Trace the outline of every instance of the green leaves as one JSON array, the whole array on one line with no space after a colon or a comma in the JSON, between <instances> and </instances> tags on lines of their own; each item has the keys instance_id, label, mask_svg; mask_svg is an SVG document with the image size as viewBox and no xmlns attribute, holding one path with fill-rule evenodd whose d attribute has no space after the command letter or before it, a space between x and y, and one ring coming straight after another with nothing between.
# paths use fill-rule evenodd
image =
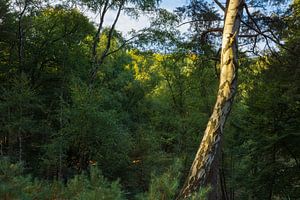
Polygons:
<instances>
[{"instance_id":1,"label":"green leaves","mask_svg":"<svg viewBox=\"0 0 300 200\"><path fill-rule=\"evenodd\" d=\"M238 187L240 190L239 198L268 198L269 196L281 198L294 198L299 195L296 188L298 176L296 171L299 166L298 162L300 154L297 148L295 148L295 141L299 142L299 135L294 134L299 128L299 116L298 95L299 85L298 81L299 77L297 70L298 61L293 55L288 53L283 50L276 57L270 55L266 58L251 65L249 69L255 69L246 77L246 71L242 71L243 74L241 86L247 83L239 104L233 110L233 117L230 121L231 128L227 131L231 133L229 142L225 148L229 170L228 172L232 178L234 187Z\"/></svg>"},{"instance_id":2,"label":"green leaves","mask_svg":"<svg viewBox=\"0 0 300 200\"><path fill-rule=\"evenodd\" d=\"M0 196L5 198L12 199L21 199L28 200L39 199L43 200L60 198L59 199L82 200L86 199L97 200L120 200L124 199L124 195L120 188L119 182L114 182L110 183L105 179L97 167L90 166L89 174L81 174L76 176L69 180L66 185L58 181L48 182L36 179L34 180L29 176L24 176L22 173L22 166L15 164L11 163L6 159L0 159Z\"/></svg>"},{"instance_id":3,"label":"green leaves","mask_svg":"<svg viewBox=\"0 0 300 200\"><path fill-rule=\"evenodd\" d=\"M200 37L207 29L219 27L222 18L217 10L211 4L193 0L190 5L181 7L173 13L163 8L157 8L158 0L126 0L121 13L137 17L145 13L151 17L151 27L135 33L137 38L132 45L125 44L126 40L119 31L104 27L99 31L99 39L96 43L96 57L100 58L106 48L111 34L109 54L98 68L93 87L88 86L92 62L92 49L97 29L82 10L74 9L73 5L96 13L103 12L104 3L108 2L108 12L115 11L123 0L99 0L59 1L57 6L51 6L44 2L38 5L36 1L31 2L21 21L22 35L18 33L19 9L25 5L21 2L20 7L12 8L9 1L0 1L0 155L11 159L0 161L0 196L9 199L94 199L113 200L132 199L138 195L140 199L174 199L182 180L181 174L187 172L214 103L218 73L217 50L213 46L219 42L213 33L206 37ZM224 149L224 169L228 190L235 194L235 199L267 199L271 189L274 198L298 198L299 138L299 62L299 4L296 0L287 17L281 20L277 14L269 18L260 17L260 21L271 20L276 34L283 38L287 48L259 59L242 55L241 61L240 94L226 129ZM179 30L184 20L195 20L184 36ZM204 199L208 190L204 188L190 199ZM24 57L20 64L19 53ZM23 163L16 164L17 159ZM258 13L255 17L264 16Z\"/></svg>"},{"instance_id":4,"label":"green leaves","mask_svg":"<svg viewBox=\"0 0 300 200\"><path fill-rule=\"evenodd\" d=\"M107 103L105 98L103 98L105 90L101 91L91 91L84 85L77 84L73 89L72 94L72 105L64 109L63 113L63 117L67 122L62 130L62 141L68 141L67 145L68 145L67 151L72 152L73 156L75 156L71 161L74 166L80 171L86 169L90 162L95 162L99 166L100 166L105 175L111 177L126 167L128 163L128 152L130 149L131 141L126 129L122 124L122 113L118 113L118 107L103 107Z\"/></svg>"}]
</instances>

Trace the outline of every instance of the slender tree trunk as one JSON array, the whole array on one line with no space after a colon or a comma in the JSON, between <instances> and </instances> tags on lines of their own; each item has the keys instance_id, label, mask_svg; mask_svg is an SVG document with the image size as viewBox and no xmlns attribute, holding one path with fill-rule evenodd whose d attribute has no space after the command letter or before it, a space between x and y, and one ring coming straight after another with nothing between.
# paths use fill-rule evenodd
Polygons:
<instances>
[{"instance_id":1,"label":"slender tree trunk","mask_svg":"<svg viewBox=\"0 0 300 200\"><path fill-rule=\"evenodd\" d=\"M22 138L20 130L18 134L19 148L19 162L22 162Z\"/></svg>"},{"instance_id":2,"label":"slender tree trunk","mask_svg":"<svg viewBox=\"0 0 300 200\"><path fill-rule=\"evenodd\" d=\"M22 16L20 15L18 23L18 56L19 66L19 70L22 71L23 69L23 51L24 47L23 36L22 19Z\"/></svg>"},{"instance_id":3,"label":"slender tree trunk","mask_svg":"<svg viewBox=\"0 0 300 200\"><path fill-rule=\"evenodd\" d=\"M224 161L224 154L222 150L221 157L221 165L219 169L219 177L222 195L222 199L225 200L229 200L227 189L226 181L225 177L224 164L225 166Z\"/></svg>"},{"instance_id":4,"label":"slender tree trunk","mask_svg":"<svg viewBox=\"0 0 300 200\"><path fill-rule=\"evenodd\" d=\"M24 31L23 22L23 18L28 6L29 1L24 0L24 6L20 13L19 12L18 21L18 31L17 35L18 39L18 53L19 69L22 73L24 69Z\"/></svg>"},{"instance_id":5,"label":"slender tree trunk","mask_svg":"<svg viewBox=\"0 0 300 200\"><path fill-rule=\"evenodd\" d=\"M22 138L21 124L21 120L23 116L23 110L21 106L21 105L19 106L20 112L19 118L20 120L20 124L18 128L18 133L19 149L19 161L21 164L22 160L22 152L23 154L22 149L22 141L23 143Z\"/></svg>"},{"instance_id":6,"label":"slender tree trunk","mask_svg":"<svg viewBox=\"0 0 300 200\"><path fill-rule=\"evenodd\" d=\"M237 88L237 71L238 67L237 52L237 37L240 25L240 19L242 15L244 0L229 0L226 9L222 43L220 74L220 82L216 101L213 112L209 120L201 143L191 167L189 174L183 187L177 199L185 199L193 193L198 191L200 187L205 187L210 185L212 189L209 195L209 199L218 199L222 198L218 194L218 168L224 125L231 109L232 104Z\"/></svg>"},{"instance_id":7,"label":"slender tree trunk","mask_svg":"<svg viewBox=\"0 0 300 200\"><path fill-rule=\"evenodd\" d=\"M230 156L230 171L231 177L234 177L235 173L234 175L235 172L234 167L234 162L232 154ZM236 189L232 186L231 185L229 189L230 191L229 200L233 200L235 199L235 195L234 191L235 193L234 189Z\"/></svg>"},{"instance_id":8,"label":"slender tree trunk","mask_svg":"<svg viewBox=\"0 0 300 200\"><path fill-rule=\"evenodd\" d=\"M3 142L1 137L0 144L0 156L3 156Z\"/></svg>"},{"instance_id":9,"label":"slender tree trunk","mask_svg":"<svg viewBox=\"0 0 300 200\"><path fill-rule=\"evenodd\" d=\"M271 179L269 185L269 191L268 200L272 200L273 199L272 196L273 198L274 187L276 175L275 176L276 172L274 168L273 171L274 169L273 174L271 177ZM273 145L271 159L271 165L275 165L274 164L276 161L276 149L275 145ZM276 132L276 129L275 130Z\"/></svg>"},{"instance_id":10,"label":"slender tree trunk","mask_svg":"<svg viewBox=\"0 0 300 200\"><path fill-rule=\"evenodd\" d=\"M58 176L58 180L61 180L62 178L62 137L60 132L59 137L60 137L59 140L59 165ZM62 114L63 116L63 109L62 105L63 95L62 93L64 92L61 92L60 99L61 99L60 108L60 130L62 130L63 126L63 121L62 116L63 118Z\"/></svg>"}]
</instances>

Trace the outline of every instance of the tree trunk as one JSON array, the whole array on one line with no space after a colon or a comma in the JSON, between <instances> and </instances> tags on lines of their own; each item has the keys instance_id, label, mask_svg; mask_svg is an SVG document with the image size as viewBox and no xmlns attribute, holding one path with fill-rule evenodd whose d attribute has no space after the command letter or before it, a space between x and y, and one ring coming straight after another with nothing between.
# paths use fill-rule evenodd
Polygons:
<instances>
[{"instance_id":1,"label":"tree trunk","mask_svg":"<svg viewBox=\"0 0 300 200\"><path fill-rule=\"evenodd\" d=\"M22 160L22 137L20 132L20 130L18 134L19 148L19 161L21 164Z\"/></svg>"},{"instance_id":2,"label":"tree trunk","mask_svg":"<svg viewBox=\"0 0 300 200\"><path fill-rule=\"evenodd\" d=\"M244 0L229 0L226 9L224 26L223 31L221 61L220 82L216 101L213 112L209 120L201 143L191 167L189 174L184 185L177 198L178 200L188 198L193 192L197 192L200 187L204 187L211 186L211 191L209 195L209 199L222 199L218 194L218 164L222 140L224 125L231 109L232 104L237 88L237 71L238 67L237 52L237 35L238 35L244 2Z\"/></svg>"}]
</instances>

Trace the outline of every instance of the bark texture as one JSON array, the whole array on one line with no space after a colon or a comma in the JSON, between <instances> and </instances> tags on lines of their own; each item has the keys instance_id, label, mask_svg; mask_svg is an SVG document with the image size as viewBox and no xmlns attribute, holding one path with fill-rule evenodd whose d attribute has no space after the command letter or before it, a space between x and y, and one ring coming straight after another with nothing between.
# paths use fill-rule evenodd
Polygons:
<instances>
[{"instance_id":1,"label":"bark texture","mask_svg":"<svg viewBox=\"0 0 300 200\"><path fill-rule=\"evenodd\" d=\"M213 112L209 120L201 143L191 167L188 177L180 193L177 198L177 200L188 198L194 192L198 191L200 187L204 187L209 185L213 188L209 195L209 199L221 199L217 192L218 172L218 164L224 125L226 120L230 112L232 103L237 89L237 71L238 67L237 46L237 37L240 25L240 19L242 15L244 0L229 0L227 4L223 31L220 74L220 82L216 101Z\"/></svg>"}]
</instances>

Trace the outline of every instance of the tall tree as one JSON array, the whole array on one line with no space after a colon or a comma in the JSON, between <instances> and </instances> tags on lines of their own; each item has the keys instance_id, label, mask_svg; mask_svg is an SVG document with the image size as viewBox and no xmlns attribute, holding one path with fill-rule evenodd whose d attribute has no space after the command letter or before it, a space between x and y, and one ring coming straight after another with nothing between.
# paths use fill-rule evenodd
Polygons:
<instances>
[{"instance_id":1,"label":"tall tree","mask_svg":"<svg viewBox=\"0 0 300 200\"><path fill-rule=\"evenodd\" d=\"M113 54L118 51L126 45L133 37L123 42L118 49L111 50L111 43L115 32L115 28L118 21L123 11L126 14L133 12L137 15L138 11L147 11L152 10L156 7L160 0L98 0L80 0L79 3L80 5L88 7L90 10L99 16L99 23L97 26L97 30L94 35L93 40L91 51L91 67L89 83L91 87L97 76L100 67L104 62L109 55ZM108 13L112 11L116 11L116 15L114 16L113 21L111 25L108 29L107 39L104 50L101 52L99 52L98 45L104 41L100 41L101 34L104 30L104 23ZM134 8L129 6L133 4Z\"/></svg>"},{"instance_id":2,"label":"tall tree","mask_svg":"<svg viewBox=\"0 0 300 200\"><path fill-rule=\"evenodd\" d=\"M237 55L237 37L239 30L244 2L244 0L229 0L227 2L226 9L223 32L221 56L220 77L220 81L217 98L213 111L208 123L201 143L191 167L189 174L183 187L177 199L185 199L191 195L191 193L197 191L201 187L207 186L211 184L213 188L213 192L211 192L210 199L219 199L217 192L218 167L217 167L221 144L222 144L222 138L225 122L229 114L233 100L237 87L237 70L238 66Z\"/></svg>"}]
</instances>

